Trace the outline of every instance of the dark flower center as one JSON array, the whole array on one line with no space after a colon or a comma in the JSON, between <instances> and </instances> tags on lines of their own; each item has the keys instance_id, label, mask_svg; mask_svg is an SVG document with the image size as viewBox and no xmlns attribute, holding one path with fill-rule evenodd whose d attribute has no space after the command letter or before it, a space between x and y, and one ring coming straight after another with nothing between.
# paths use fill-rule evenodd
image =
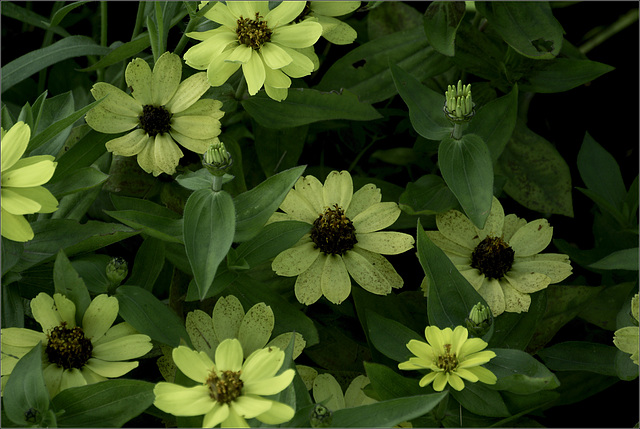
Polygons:
<instances>
[{"instance_id":1,"label":"dark flower center","mask_svg":"<svg viewBox=\"0 0 640 429\"><path fill-rule=\"evenodd\" d=\"M444 344L445 353L437 357L436 366L444 371L444 372L449 373L453 372L458 366L458 361L457 357L455 353L451 353L451 344Z\"/></svg>"},{"instance_id":2,"label":"dark flower center","mask_svg":"<svg viewBox=\"0 0 640 429\"><path fill-rule=\"evenodd\" d=\"M511 268L514 261L514 251L501 237L492 237L486 236L476 247L472 253L471 258L471 266L477 269L488 278L495 279L501 279Z\"/></svg>"},{"instance_id":3,"label":"dark flower center","mask_svg":"<svg viewBox=\"0 0 640 429\"><path fill-rule=\"evenodd\" d=\"M220 403L230 403L242 394L243 382L240 378L241 372L228 371L222 371L222 376L219 378L214 369L210 374L205 383L209 388L210 397Z\"/></svg>"},{"instance_id":4,"label":"dark flower center","mask_svg":"<svg viewBox=\"0 0 640 429\"><path fill-rule=\"evenodd\" d=\"M162 106L145 105L143 108L143 113L139 116L140 126L149 136L154 137L159 134L161 135L170 131L172 114L167 109Z\"/></svg>"},{"instance_id":5,"label":"dark flower center","mask_svg":"<svg viewBox=\"0 0 640 429\"><path fill-rule=\"evenodd\" d=\"M62 322L62 324L52 329L47 335L47 345L45 349L49 362L54 363L65 369L69 369L74 368L78 369L82 368L91 357L93 346L90 340L86 338L83 331L80 327L68 328L66 322Z\"/></svg>"},{"instance_id":6,"label":"dark flower center","mask_svg":"<svg viewBox=\"0 0 640 429\"><path fill-rule=\"evenodd\" d=\"M255 50L259 50L264 44L270 41L272 33L272 30L267 26L267 22L261 19L262 18L257 11L254 19L240 17L237 21L236 33L238 38L239 43L246 45Z\"/></svg>"},{"instance_id":7,"label":"dark flower center","mask_svg":"<svg viewBox=\"0 0 640 429\"><path fill-rule=\"evenodd\" d=\"M320 250L326 254L337 255L342 255L353 248L357 241L355 232L355 228L351 220L345 216L344 210L335 204L333 208L329 207L314 221L311 231L311 239Z\"/></svg>"}]
</instances>

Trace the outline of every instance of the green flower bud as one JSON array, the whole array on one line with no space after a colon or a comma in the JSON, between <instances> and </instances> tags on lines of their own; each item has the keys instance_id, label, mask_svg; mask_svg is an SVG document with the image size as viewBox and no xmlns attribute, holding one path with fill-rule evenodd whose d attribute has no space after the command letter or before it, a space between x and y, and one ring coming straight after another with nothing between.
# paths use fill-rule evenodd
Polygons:
<instances>
[{"instance_id":1,"label":"green flower bud","mask_svg":"<svg viewBox=\"0 0 640 429\"><path fill-rule=\"evenodd\" d=\"M230 154L223 143L217 139L212 143L207 151L203 155L203 164L205 168L215 176L222 176L229 169L232 164L232 159Z\"/></svg>"},{"instance_id":2,"label":"green flower bud","mask_svg":"<svg viewBox=\"0 0 640 429\"><path fill-rule=\"evenodd\" d=\"M127 263L123 258L119 257L113 257L106 267L106 274L108 279L113 287L117 287L126 277L128 273L128 267Z\"/></svg>"},{"instance_id":3,"label":"green flower bud","mask_svg":"<svg viewBox=\"0 0 640 429\"><path fill-rule=\"evenodd\" d=\"M492 314L490 308L485 306L479 302L471 309L469 316L465 321L468 329L475 337L480 337L486 333L490 327L492 322Z\"/></svg>"},{"instance_id":4,"label":"green flower bud","mask_svg":"<svg viewBox=\"0 0 640 429\"><path fill-rule=\"evenodd\" d=\"M464 85L459 79L457 86L449 85L447 90L445 93L445 104L443 109L446 117L451 121L455 123L461 123L470 121L475 114L474 105L472 101L471 90L470 84Z\"/></svg>"},{"instance_id":5,"label":"green flower bud","mask_svg":"<svg viewBox=\"0 0 640 429\"><path fill-rule=\"evenodd\" d=\"M312 428L323 428L330 427L332 422L332 411L326 407L320 404L316 404L310 416L310 424Z\"/></svg>"}]
</instances>

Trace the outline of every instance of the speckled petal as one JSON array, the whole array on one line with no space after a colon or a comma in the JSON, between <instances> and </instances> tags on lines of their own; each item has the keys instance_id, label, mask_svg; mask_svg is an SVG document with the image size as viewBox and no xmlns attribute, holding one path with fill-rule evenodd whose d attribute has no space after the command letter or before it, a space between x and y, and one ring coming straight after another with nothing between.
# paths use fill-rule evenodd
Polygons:
<instances>
[{"instance_id":1,"label":"speckled petal","mask_svg":"<svg viewBox=\"0 0 640 429\"><path fill-rule=\"evenodd\" d=\"M528 294L520 292L514 288L505 280L501 280L500 283L502 287L504 295L505 303L505 312L512 312L519 313L528 311L531 303L531 298Z\"/></svg>"},{"instance_id":2,"label":"speckled petal","mask_svg":"<svg viewBox=\"0 0 640 429\"><path fill-rule=\"evenodd\" d=\"M164 106L169 102L176 92L179 86L181 80L182 68L181 60L179 56L169 52L164 52L158 59L154 67L151 89L151 100L153 105L160 106Z\"/></svg>"},{"instance_id":3,"label":"speckled petal","mask_svg":"<svg viewBox=\"0 0 640 429\"><path fill-rule=\"evenodd\" d=\"M312 224L318 218L322 211L319 212L315 206L315 202L310 202L306 200L305 195L294 189L290 190L280 206L280 209L295 219Z\"/></svg>"},{"instance_id":4,"label":"speckled petal","mask_svg":"<svg viewBox=\"0 0 640 429\"><path fill-rule=\"evenodd\" d=\"M285 250L275 257L272 263L272 269L279 275L289 277L299 275L308 270L320 255L320 251L315 248L315 244L311 241Z\"/></svg>"},{"instance_id":5,"label":"speckled petal","mask_svg":"<svg viewBox=\"0 0 640 429\"><path fill-rule=\"evenodd\" d=\"M131 95L142 105L147 105L152 103L151 93L152 73L151 68L147 62L141 58L136 58L127 65L125 72L125 79L127 84L131 90Z\"/></svg>"},{"instance_id":6,"label":"speckled petal","mask_svg":"<svg viewBox=\"0 0 640 429\"><path fill-rule=\"evenodd\" d=\"M366 184L354 193L350 203L345 213L348 218L352 219L366 209L371 206L381 201L381 191L373 184Z\"/></svg>"},{"instance_id":7,"label":"speckled petal","mask_svg":"<svg viewBox=\"0 0 640 429\"><path fill-rule=\"evenodd\" d=\"M119 310L119 306L117 298L102 293L94 298L86 310L83 317L82 326L86 337L97 341L103 336L112 325L118 315Z\"/></svg>"},{"instance_id":8,"label":"speckled petal","mask_svg":"<svg viewBox=\"0 0 640 429\"><path fill-rule=\"evenodd\" d=\"M143 129L137 129L121 137L108 141L106 145L107 150L121 156L134 156L141 152L144 148L152 139Z\"/></svg>"},{"instance_id":9,"label":"speckled petal","mask_svg":"<svg viewBox=\"0 0 640 429\"><path fill-rule=\"evenodd\" d=\"M514 251L517 257L527 257L539 253L547 247L551 241L553 233L553 229L546 219L538 219L527 224L515 232L509 241L509 244Z\"/></svg>"},{"instance_id":10,"label":"speckled petal","mask_svg":"<svg viewBox=\"0 0 640 429\"><path fill-rule=\"evenodd\" d=\"M436 222L438 230L447 238L457 244L466 248L474 250L479 241L478 230L466 216L457 210L451 210L442 214L438 214L436 217Z\"/></svg>"},{"instance_id":11,"label":"speckled petal","mask_svg":"<svg viewBox=\"0 0 640 429\"><path fill-rule=\"evenodd\" d=\"M32 299L30 304L33 316L37 322L41 325L43 332L47 333L55 327L59 326L63 319L55 306L54 299L50 296L43 292L42 292ZM75 305L73 305L74 311L75 313Z\"/></svg>"},{"instance_id":12,"label":"speckled petal","mask_svg":"<svg viewBox=\"0 0 640 429\"><path fill-rule=\"evenodd\" d=\"M233 295L219 298L214 308L212 315L212 321L214 330L218 341L222 341L229 338L236 338L242 320L245 314L244 309L240 301Z\"/></svg>"},{"instance_id":13,"label":"speckled petal","mask_svg":"<svg viewBox=\"0 0 640 429\"><path fill-rule=\"evenodd\" d=\"M504 219L505 217L503 208L499 201L496 197L493 197L493 200L490 214L487 218L483 229L478 231L479 240L483 240L486 236L501 237L504 224Z\"/></svg>"},{"instance_id":14,"label":"speckled petal","mask_svg":"<svg viewBox=\"0 0 640 429\"><path fill-rule=\"evenodd\" d=\"M496 317L505 311L505 299L503 290L498 280L486 278L478 291L485 300L491 309L494 317Z\"/></svg>"},{"instance_id":15,"label":"speckled petal","mask_svg":"<svg viewBox=\"0 0 640 429\"><path fill-rule=\"evenodd\" d=\"M514 271L512 270L505 274L504 278L513 288L522 293L533 293L545 288L550 284L551 280L547 275L539 273L533 272Z\"/></svg>"},{"instance_id":16,"label":"speckled petal","mask_svg":"<svg viewBox=\"0 0 640 429\"><path fill-rule=\"evenodd\" d=\"M323 295L330 301L335 304L339 304L343 301L348 298L351 290L351 280L344 262L341 256L333 255L328 255L322 272L321 285Z\"/></svg>"},{"instance_id":17,"label":"speckled petal","mask_svg":"<svg viewBox=\"0 0 640 429\"><path fill-rule=\"evenodd\" d=\"M377 232L356 234L357 240L358 240L356 246L370 251L376 253L387 255L394 255L402 253L413 248L413 245L415 241L411 235L398 232L381 231Z\"/></svg>"},{"instance_id":18,"label":"speckled petal","mask_svg":"<svg viewBox=\"0 0 640 429\"><path fill-rule=\"evenodd\" d=\"M244 317L240 325L238 333L238 339L241 343L243 350L243 355L248 356L254 351L265 346L269 339L273 330L275 323L275 317L270 307L262 302L251 307Z\"/></svg>"},{"instance_id":19,"label":"speckled petal","mask_svg":"<svg viewBox=\"0 0 640 429\"><path fill-rule=\"evenodd\" d=\"M326 208L323 197L323 185L316 177L308 175L309 176L300 177L295 184L295 189L303 199L309 202L315 213L319 214L323 212Z\"/></svg>"},{"instance_id":20,"label":"speckled petal","mask_svg":"<svg viewBox=\"0 0 640 429\"><path fill-rule=\"evenodd\" d=\"M130 362L110 362L94 358L90 358L84 366L102 377L113 378L121 377L137 367L138 367L138 361Z\"/></svg>"},{"instance_id":21,"label":"speckled petal","mask_svg":"<svg viewBox=\"0 0 640 429\"><path fill-rule=\"evenodd\" d=\"M392 264L382 255L360 248L356 246L352 251L365 258L372 267L381 275L385 277L392 288L398 288L403 287L404 281L400 275L396 271ZM363 288L367 289L367 286L359 283Z\"/></svg>"},{"instance_id":22,"label":"speckled petal","mask_svg":"<svg viewBox=\"0 0 640 429\"><path fill-rule=\"evenodd\" d=\"M103 82L98 82L92 86L91 92L96 100L106 97L98 106L117 115L132 117L136 117L142 113L142 104L132 97L113 85Z\"/></svg>"},{"instance_id":23,"label":"speckled petal","mask_svg":"<svg viewBox=\"0 0 640 429\"><path fill-rule=\"evenodd\" d=\"M361 287L370 292L379 295L386 295L390 293L393 288L389 278L383 274L378 266L373 264L359 253L352 251L348 251L342 258L349 273L353 278Z\"/></svg>"},{"instance_id":24,"label":"speckled petal","mask_svg":"<svg viewBox=\"0 0 640 429\"><path fill-rule=\"evenodd\" d=\"M547 276L551 279L551 283L557 283L565 279L571 275L572 271L568 256L563 254L552 254L551 253L534 255L526 258L516 258L512 267L511 271L526 272L534 272L543 274Z\"/></svg>"},{"instance_id":25,"label":"speckled petal","mask_svg":"<svg viewBox=\"0 0 640 429\"><path fill-rule=\"evenodd\" d=\"M284 361L285 357L284 351L274 347L270 349L266 348L257 350L248 356L242 367L241 379L247 383L256 382L260 380L268 380L273 378L281 367Z\"/></svg>"},{"instance_id":26,"label":"speckled petal","mask_svg":"<svg viewBox=\"0 0 640 429\"><path fill-rule=\"evenodd\" d=\"M351 175L345 170L339 172L335 171L330 172L325 181L323 191L324 207L333 207L336 203L340 207L344 209L348 208L353 194L353 185Z\"/></svg>"},{"instance_id":27,"label":"speckled petal","mask_svg":"<svg viewBox=\"0 0 640 429\"><path fill-rule=\"evenodd\" d=\"M320 253L315 262L304 272L298 276L295 285L295 293L296 297L300 303L307 305L315 303L322 295L322 289L321 284L322 272L326 259L326 255Z\"/></svg>"},{"instance_id":28,"label":"speckled petal","mask_svg":"<svg viewBox=\"0 0 640 429\"><path fill-rule=\"evenodd\" d=\"M175 93L165 107L173 114L181 112L192 105L208 90L210 86L205 72L200 72L192 75L180 83Z\"/></svg>"},{"instance_id":29,"label":"speckled petal","mask_svg":"<svg viewBox=\"0 0 640 429\"><path fill-rule=\"evenodd\" d=\"M437 246L442 250L451 258L451 254L469 258L472 253L472 249L460 245L449 239L440 232L438 231L425 231L430 240Z\"/></svg>"},{"instance_id":30,"label":"speckled petal","mask_svg":"<svg viewBox=\"0 0 640 429\"><path fill-rule=\"evenodd\" d=\"M125 115L114 113L105 109L102 105L98 105L85 114L85 121L91 128L99 132L110 134L123 132L131 130L139 125L139 115Z\"/></svg>"},{"instance_id":31,"label":"speckled petal","mask_svg":"<svg viewBox=\"0 0 640 429\"><path fill-rule=\"evenodd\" d=\"M313 383L313 396L316 403L323 403L328 408L332 410L340 410L345 408L345 404L344 395L339 384L332 375L325 373L317 376Z\"/></svg>"},{"instance_id":32,"label":"speckled petal","mask_svg":"<svg viewBox=\"0 0 640 429\"><path fill-rule=\"evenodd\" d=\"M353 224L358 234L374 232L385 228L393 224L400 215L401 211L397 204L394 202L381 202L370 206L352 219Z\"/></svg>"},{"instance_id":33,"label":"speckled petal","mask_svg":"<svg viewBox=\"0 0 640 429\"><path fill-rule=\"evenodd\" d=\"M101 343L93 347L93 356L100 359L108 361L119 361L141 357L150 351L153 346L149 336L142 334L135 334L118 338L111 341Z\"/></svg>"}]
</instances>

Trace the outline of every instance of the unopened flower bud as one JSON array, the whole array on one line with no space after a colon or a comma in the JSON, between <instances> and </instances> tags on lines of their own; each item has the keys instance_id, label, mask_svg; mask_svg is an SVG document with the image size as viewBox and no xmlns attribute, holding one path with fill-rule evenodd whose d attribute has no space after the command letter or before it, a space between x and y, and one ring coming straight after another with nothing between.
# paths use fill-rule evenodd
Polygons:
<instances>
[{"instance_id":1,"label":"unopened flower bud","mask_svg":"<svg viewBox=\"0 0 640 429\"><path fill-rule=\"evenodd\" d=\"M474 106L472 100L470 84L464 85L459 79L457 86L449 85L447 90L445 93L445 104L443 109L446 116L449 120L455 123L469 122L475 113Z\"/></svg>"},{"instance_id":2,"label":"unopened flower bud","mask_svg":"<svg viewBox=\"0 0 640 429\"><path fill-rule=\"evenodd\" d=\"M316 404L311 414L310 419L310 423L311 427L316 428L323 428L330 427L332 422L332 411L326 407L320 404Z\"/></svg>"},{"instance_id":3,"label":"unopened flower bud","mask_svg":"<svg viewBox=\"0 0 640 429\"><path fill-rule=\"evenodd\" d=\"M128 267L127 263L124 258L118 257L113 257L106 267L106 275L112 286L113 287L117 287L126 277L128 273Z\"/></svg>"},{"instance_id":4,"label":"unopened flower bud","mask_svg":"<svg viewBox=\"0 0 640 429\"><path fill-rule=\"evenodd\" d=\"M492 322L492 315L491 311L489 307L485 306L479 302L470 310L469 317L465 320L468 329L475 337L480 337L486 333L490 327Z\"/></svg>"},{"instance_id":5,"label":"unopened flower bud","mask_svg":"<svg viewBox=\"0 0 640 429\"><path fill-rule=\"evenodd\" d=\"M216 176L222 176L232 164L232 159L230 154L223 143L215 138L215 142L211 144L207 151L203 155L203 164L209 172Z\"/></svg>"}]
</instances>

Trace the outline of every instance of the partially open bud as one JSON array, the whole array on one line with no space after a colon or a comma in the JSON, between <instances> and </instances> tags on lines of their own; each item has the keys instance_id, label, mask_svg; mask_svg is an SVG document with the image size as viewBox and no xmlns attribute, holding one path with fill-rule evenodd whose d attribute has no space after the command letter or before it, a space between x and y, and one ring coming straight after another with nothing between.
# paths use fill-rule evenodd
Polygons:
<instances>
[{"instance_id":1,"label":"partially open bud","mask_svg":"<svg viewBox=\"0 0 640 429\"><path fill-rule=\"evenodd\" d=\"M216 138L214 143L212 143L207 151L203 155L203 166L212 174L216 176L222 176L232 164L232 159L224 144Z\"/></svg>"},{"instance_id":2,"label":"partially open bud","mask_svg":"<svg viewBox=\"0 0 640 429\"><path fill-rule=\"evenodd\" d=\"M478 302L471 310L468 317L465 321L468 329L475 337L480 337L488 331L492 322L492 314L490 308Z\"/></svg>"},{"instance_id":3,"label":"partially open bud","mask_svg":"<svg viewBox=\"0 0 640 429\"><path fill-rule=\"evenodd\" d=\"M472 101L471 90L470 84L464 85L459 79L457 87L449 84L448 89L445 93L445 104L443 109L445 114L449 120L455 123L469 122L475 113L474 104Z\"/></svg>"},{"instance_id":4,"label":"partially open bud","mask_svg":"<svg viewBox=\"0 0 640 429\"><path fill-rule=\"evenodd\" d=\"M120 284L126 277L128 273L128 267L127 263L124 258L118 257L113 257L106 267L106 275L111 284L111 288L114 288L120 285Z\"/></svg>"},{"instance_id":5,"label":"partially open bud","mask_svg":"<svg viewBox=\"0 0 640 429\"><path fill-rule=\"evenodd\" d=\"M330 427L332 422L332 411L326 407L320 404L316 404L310 416L310 424L312 428L323 428Z\"/></svg>"}]
</instances>

